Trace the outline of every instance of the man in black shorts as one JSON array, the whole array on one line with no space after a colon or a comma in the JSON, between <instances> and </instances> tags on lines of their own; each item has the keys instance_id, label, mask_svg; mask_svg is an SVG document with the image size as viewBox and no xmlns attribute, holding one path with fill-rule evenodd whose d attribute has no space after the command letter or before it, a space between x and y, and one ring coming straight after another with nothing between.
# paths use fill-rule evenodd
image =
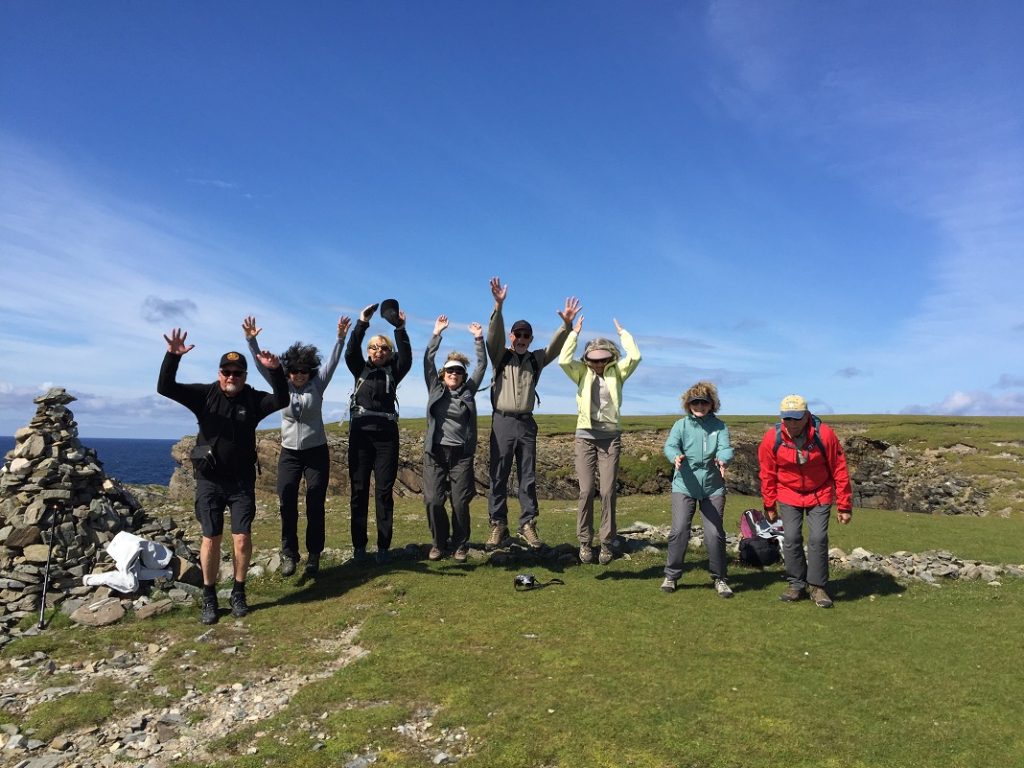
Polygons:
<instances>
[{"instance_id":1,"label":"man in black shorts","mask_svg":"<svg viewBox=\"0 0 1024 768\"><path fill-rule=\"evenodd\" d=\"M173 328L170 337L164 336L168 346L158 380L157 392L183 405L194 413L198 422L197 444L192 456L196 482L195 514L202 530L200 562L205 584L201 618L202 624L214 624L218 619L217 587L225 507L231 510L234 582L230 600L232 614L240 619L249 613L245 593L245 579L251 556L251 525L255 515L256 443L255 434L258 423L268 415L287 406L289 402L287 382L278 357L264 350L257 358L270 374L274 393L259 391L246 384L247 359L239 352L228 352L221 357L217 382L210 384L182 384L175 381L180 358L195 346L186 344L187 333Z\"/></svg>"}]
</instances>

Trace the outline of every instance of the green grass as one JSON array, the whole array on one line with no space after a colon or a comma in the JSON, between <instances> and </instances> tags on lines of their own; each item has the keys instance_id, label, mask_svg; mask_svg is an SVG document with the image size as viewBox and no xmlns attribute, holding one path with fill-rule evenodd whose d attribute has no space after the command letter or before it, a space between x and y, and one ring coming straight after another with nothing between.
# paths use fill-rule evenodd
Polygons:
<instances>
[{"instance_id":1,"label":"green grass","mask_svg":"<svg viewBox=\"0 0 1024 768\"><path fill-rule=\"evenodd\" d=\"M254 610L240 633L228 619L215 627L210 642L195 642L200 629L195 608L100 630L71 629L56 623L39 637L17 641L3 651L5 657L43 649L59 662L108 655L151 641L171 648L156 664L157 677L179 695L184 681L209 689L214 685L264 677L269 669L318 671L333 655L314 639L334 638L349 626L362 625L358 641L370 655L305 688L273 719L233 731L212 746L221 766L337 766L370 747L382 766L428 766L433 752L422 752L394 730L422 707L437 708L433 729L465 726L475 749L463 766L689 766L700 768L779 766L950 766L1011 765L1024 763L1024 740L1014 704L1020 698L1019 643L1024 631L1024 582L1008 577L1000 588L977 583L901 584L881 575L833 571L834 610L776 601L783 585L778 569L759 572L731 564L736 598L722 601L709 589L704 551L692 551L677 593L659 592L664 548L602 567L543 563L504 567L479 564L404 562L362 569L329 561L321 579L303 588L277 577L255 580L249 590ZM832 526L832 545L881 551L939 549L994 562L1019 562L1024 519L940 517L857 509L852 526ZM35 708L22 723L47 734L96 722L112 704L140 705L137 692L99 688ZM574 501L543 502L540 531L551 544L574 540ZM669 498L627 497L620 501L619 526L639 520L664 526L668 521ZM420 502L398 501L395 544L428 541ZM566 583L522 594L512 590L512 577L521 570ZM329 546L343 546L348 514L331 509ZM275 542L274 521L261 521L255 533L257 547ZM484 503L474 502L474 541L485 538ZM732 496L727 507L730 521L755 500ZM323 751L310 751L312 730L328 734ZM235 657L219 652L224 645L240 646Z\"/></svg>"}]
</instances>

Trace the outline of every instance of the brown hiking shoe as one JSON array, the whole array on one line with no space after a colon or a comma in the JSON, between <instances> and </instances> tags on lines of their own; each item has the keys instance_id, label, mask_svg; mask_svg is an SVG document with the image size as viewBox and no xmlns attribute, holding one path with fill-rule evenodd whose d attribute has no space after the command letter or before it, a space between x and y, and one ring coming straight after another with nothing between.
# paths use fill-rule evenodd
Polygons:
<instances>
[{"instance_id":1,"label":"brown hiking shoe","mask_svg":"<svg viewBox=\"0 0 1024 768\"><path fill-rule=\"evenodd\" d=\"M503 523L492 523L490 534L484 545L485 549L489 551L498 548L509 536L509 532L507 526Z\"/></svg>"},{"instance_id":2,"label":"brown hiking shoe","mask_svg":"<svg viewBox=\"0 0 1024 768\"><path fill-rule=\"evenodd\" d=\"M833 601L823 587L811 586L810 591L810 596L817 606L823 608L831 608L833 605Z\"/></svg>"},{"instance_id":3,"label":"brown hiking shoe","mask_svg":"<svg viewBox=\"0 0 1024 768\"><path fill-rule=\"evenodd\" d=\"M605 565L609 564L614 558L614 552L609 546L602 544L601 546L598 560L600 564Z\"/></svg>"},{"instance_id":4,"label":"brown hiking shoe","mask_svg":"<svg viewBox=\"0 0 1024 768\"><path fill-rule=\"evenodd\" d=\"M453 558L456 562L463 563L467 561L468 555L468 548L464 545L459 547L458 547L454 553Z\"/></svg>"},{"instance_id":5,"label":"brown hiking shoe","mask_svg":"<svg viewBox=\"0 0 1024 768\"><path fill-rule=\"evenodd\" d=\"M436 546L432 546L428 554L428 559L431 561L436 561L441 559L443 555L442 550Z\"/></svg>"},{"instance_id":6,"label":"brown hiking shoe","mask_svg":"<svg viewBox=\"0 0 1024 768\"><path fill-rule=\"evenodd\" d=\"M581 563L588 564L593 562L593 551L590 543L581 544L579 550L579 558Z\"/></svg>"},{"instance_id":7,"label":"brown hiking shoe","mask_svg":"<svg viewBox=\"0 0 1024 768\"><path fill-rule=\"evenodd\" d=\"M522 537L532 549L538 549L544 545L537 532L537 527L535 522L531 521L523 525L519 532Z\"/></svg>"},{"instance_id":8,"label":"brown hiking shoe","mask_svg":"<svg viewBox=\"0 0 1024 768\"><path fill-rule=\"evenodd\" d=\"M797 602L807 597L807 593L804 589L800 589L790 585L779 597L779 600L785 602Z\"/></svg>"}]
</instances>

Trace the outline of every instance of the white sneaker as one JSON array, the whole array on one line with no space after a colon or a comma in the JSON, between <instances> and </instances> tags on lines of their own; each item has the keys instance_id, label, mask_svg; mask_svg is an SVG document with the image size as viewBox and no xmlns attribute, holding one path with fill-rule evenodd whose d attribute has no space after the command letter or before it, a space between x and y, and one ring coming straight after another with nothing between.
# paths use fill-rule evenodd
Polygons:
<instances>
[{"instance_id":1,"label":"white sneaker","mask_svg":"<svg viewBox=\"0 0 1024 768\"><path fill-rule=\"evenodd\" d=\"M666 577L660 586L661 591L668 593L673 593L676 589L676 581L667 577Z\"/></svg>"},{"instance_id":2,"label":"white sneaker","mask_svg":"<svg viewBox=\"0 0 1024 768\"><path fill-rule=\"evenodd\" d=\"M724 579L715 579L714 583L714 587L718 595L723 598L729 598L733 597L733 592Z\"/></svg>"}]
</instances>

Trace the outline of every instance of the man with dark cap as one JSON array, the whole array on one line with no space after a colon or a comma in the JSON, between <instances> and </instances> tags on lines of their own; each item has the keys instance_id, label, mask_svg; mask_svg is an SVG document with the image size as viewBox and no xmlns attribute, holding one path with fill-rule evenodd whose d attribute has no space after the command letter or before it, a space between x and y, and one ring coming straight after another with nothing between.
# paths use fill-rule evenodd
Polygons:
<instances>
[{"instance_id":1,"label":"man with dark cap","mask_svg":"<svg viewBox=\"0 0 1024 768\"><path fill-rule=\"evenodd\" d=\"M268 372L274 393L259 391L246 384L247 362L243 354L232 351L221 356L217 382L210 384L181 384L176 381L176 373L182 356L195 347L186 343L187 333L173 328L170 337L164 336L168 346L158 380L157 392L183 405L195 414L198 424L197 443L192 455L196 481L195 514L202 530L200 561L204 584L201 623L212 624L219 620L216 587L219 571L225 507L230 510L233 545L234 582L230 600L232 615L240 619L249 613L245 593L245 580L251 556L251 525L255 515L256 444L255 433L261 419L289 405L288 386L278 356L264 350L256 358Z\"/></svg>"},{"instance_id":2,"label":"man with dark cap","mask_svg":"<svg viewBox=\"0 0 1024 768\"><path fill-rule=\"evenodd\" d=\"M780 516L783 520L785 573L790 586L779 598L784 602L795 602L806 598L809 586L811 599L821 608L832 608L833 602L827 591L828 569L828 528L831 506L836 504L839 524L848 524L852 518L852 489L843 447L832 429L811 414L803 396L793 394L785 396L780 404L780 422L766 432L758 448L762 500L766 517L773 522ZM805 516L808 524L808 550L804 553L802 528Z\"/></svg>"},{"instance_id":3,"label":"man with dark cap","mask_svg":"<svg viewBox=\"0 0 1024 768\"><path fill-rule=\"evenodd\" d=\"M542 369L557 358L580 309L579 301L574 297L567 298L563 309L557 312L563 322L546 349L528 350L533 338L532 326L525 319L513 322L506 346L502 307L508 292L508 285L502 285L498 277L492 277L490 287L495 303L489 322L486 340L487 351L494 371L491 393L493 411L490 445L489 473L490 489L488 507L491 530L484 548L493 549L498 547L509 537L507 493L513 460L516 464L520 506L519 533L532 549L543 547L537 531L538 505L536 491L536 449L537 427L533 414L536 397L536 385Z\"/></svg>"}]
</instances>

